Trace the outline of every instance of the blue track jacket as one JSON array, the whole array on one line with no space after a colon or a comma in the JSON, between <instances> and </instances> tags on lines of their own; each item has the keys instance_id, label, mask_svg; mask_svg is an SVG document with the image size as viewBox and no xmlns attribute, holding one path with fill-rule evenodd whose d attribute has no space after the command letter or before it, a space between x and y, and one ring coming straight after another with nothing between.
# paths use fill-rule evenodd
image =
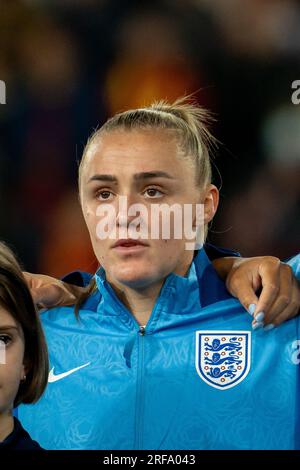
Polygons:
<instances>
[{"instance_id":1,"label":"blue track jacket","mask_svg":"<svg viewBox=\"0 0 300 470\"><path fill-rule=\"evenodd\" d=\"M49 382L45 393L37 404L19 406L18 416L26 430L46 449L292 449L300 447L299 407L300 401L299 375L300 347L299 316L268 332L251 330L251 317L236 299L231 298L202 248L195 256L186 277L171 273L166 279L146 327L142 328L117 297L106 280L103 267L95 274L98 290L82 305L79 322L75 317L73 307L60 307L46 311L41 315L50 355L50 369ZM289 261L295 272L300 278L300 254Z\"/></svg>"}]
</instances>

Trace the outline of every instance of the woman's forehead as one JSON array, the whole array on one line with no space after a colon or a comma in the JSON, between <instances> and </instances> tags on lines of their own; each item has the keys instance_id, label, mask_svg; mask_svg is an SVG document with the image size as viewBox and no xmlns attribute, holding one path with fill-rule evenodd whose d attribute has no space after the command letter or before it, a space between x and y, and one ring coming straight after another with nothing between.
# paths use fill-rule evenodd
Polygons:
<instances>
[{"instance_id":1,"label":"woman's forehead","mask_svg":"<svg viewBox=\"0 0 300 470\"><path fill-rule=\"evenodd\" d=\"M182 159L178 159L178 145L174 136L165 131L152 129L154 130L149 130L115 131L103 134L96 141L91 143L88 149L84 165L86 174L90 174L96 171L106 172L113 169L120 172L129 171L134 173L144 171L149 171L158 170L181 174L185 165Z\"/></svg>"}]
</instances>

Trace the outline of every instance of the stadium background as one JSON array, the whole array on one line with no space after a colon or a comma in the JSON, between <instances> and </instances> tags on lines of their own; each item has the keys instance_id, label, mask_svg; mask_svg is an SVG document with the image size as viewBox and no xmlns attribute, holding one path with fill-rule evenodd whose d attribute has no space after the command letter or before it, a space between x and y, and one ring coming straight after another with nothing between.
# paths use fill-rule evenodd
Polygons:
<instances>
[{"instance_id":1,"label":"stadium background","mask_svg":"<svg viewBox=\"0 0 300 470\"><path fill-rule=\"evenodd\" d=\"M245 256L271 254L284 258L299 251L300 216L300 105L291 104L292 82L300 78L300 3L292 0L166 0L156 1L102 0L0 0L0 79L6 82L7 103L0 107L0 237L14 247L27 270L46 273L58 276L77 268L92 271L96 266L78 203L76 188L77 163L89 134L111 114L129 107L144 105L153 99L164 98L171 100L184 93L197 92L197 101L212 110L218 119L211 129L222 143L214 161L222 176L220 209L209 234L209 240L219 245L238 249ZM215 183L220 186L220 177L215 170Z\"/></svg>"}]
</instances>

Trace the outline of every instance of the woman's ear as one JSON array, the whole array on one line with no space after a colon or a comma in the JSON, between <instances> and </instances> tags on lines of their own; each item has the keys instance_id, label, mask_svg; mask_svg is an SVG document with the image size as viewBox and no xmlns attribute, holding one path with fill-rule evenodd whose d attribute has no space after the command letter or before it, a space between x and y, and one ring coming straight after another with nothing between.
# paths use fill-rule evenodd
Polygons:
<instances>
[{"instance_id":1,"label":"woman's ear","mask_svg":"<svg viewBox=\"0 0 300 470\"><path fill-rule=\"evenodd\" d=\"M203 197L202 202L204 206L204 223L207 224L212 220L217 210L218 205L219 201L219 192L216 186L211 184L210 184L205 191Z\"/></svg>"}]
</instances>

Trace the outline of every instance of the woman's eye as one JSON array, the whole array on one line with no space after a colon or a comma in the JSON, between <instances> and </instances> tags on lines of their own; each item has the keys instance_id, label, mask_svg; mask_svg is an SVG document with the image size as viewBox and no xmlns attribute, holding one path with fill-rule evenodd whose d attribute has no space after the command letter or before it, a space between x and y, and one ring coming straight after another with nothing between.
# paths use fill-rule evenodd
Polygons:
<instances>
[{"instance_id":1,"label":"woman's eye","mask_svg":"<svg viewBox=\"0 0 300 470\"><path fill-rule=\"evenodd\" d=\"M159 197L163 195L163 193L156 188L148 188L145 192L150 198L154 198Z\"/></svg>"},{"instance_id":2,"label":"woman's eye","mask_svg":"<svg viewBox=\"0 0 300 470\"><path fill-rule=\"evenodd\" d=\"M105 200L109 199L112 193L109 191L106 190L104 191L105 190L97 192L97 199L101 200Z\"/></svg>"},{"instance_id":3,"label":"woman's eye","mask_svg":"<svg viewBox=\"0 0 300 470\"><path fill-rule=\"evenodd\" d=\"M7 345L11 340L11 337L7 335L0 335L0 344L1 342L5 344L3 345Z\"/></svg>"}]
</instances>

